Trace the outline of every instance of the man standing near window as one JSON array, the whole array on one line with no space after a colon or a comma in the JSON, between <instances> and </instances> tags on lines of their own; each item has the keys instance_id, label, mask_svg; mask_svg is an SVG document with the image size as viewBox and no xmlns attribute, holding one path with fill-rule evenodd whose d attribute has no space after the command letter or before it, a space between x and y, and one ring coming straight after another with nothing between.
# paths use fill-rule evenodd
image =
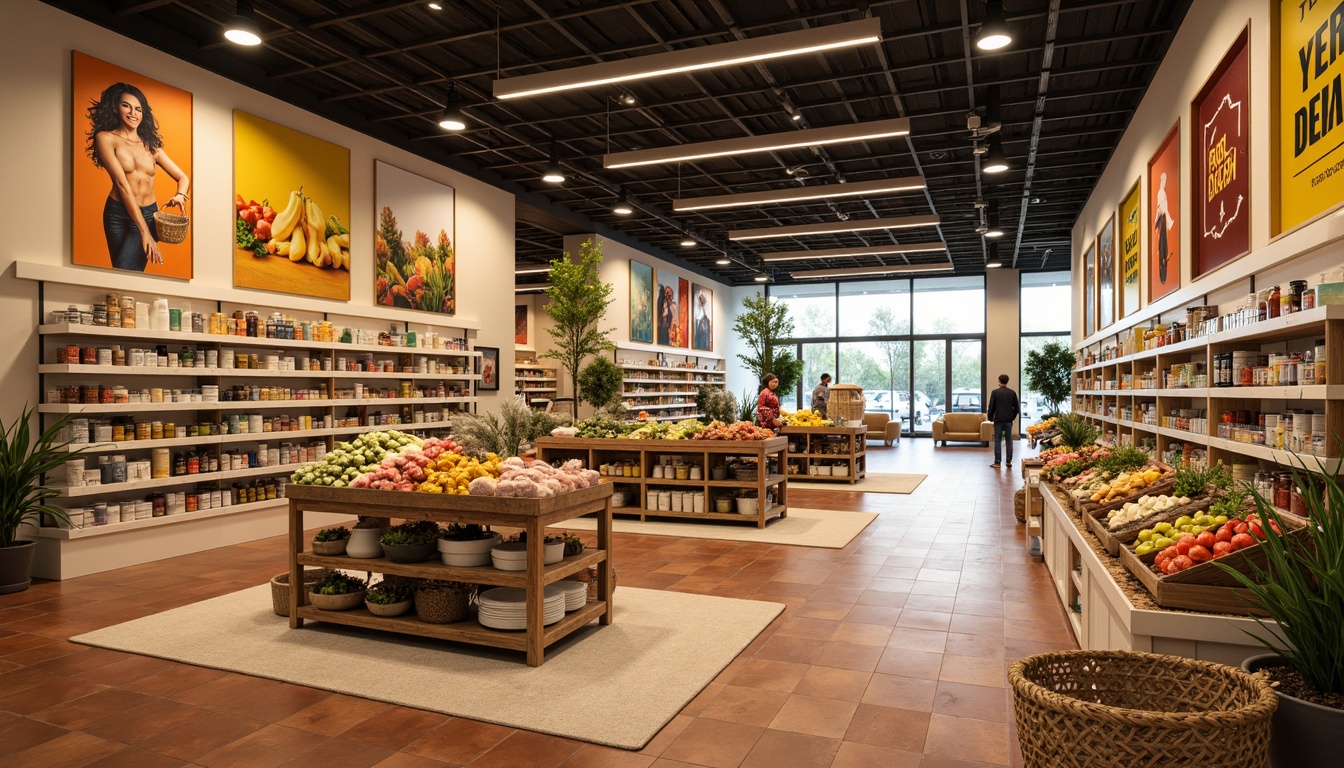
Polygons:
<instances>
[{"instance_id":1,"label":"man standing near window","mask_svg":"<svg viewBox=\"0 0 1344 768\"><path fill-rule=\"evenodd\" d=\"M1011 468L1013 448L1012 429L1014 421L1020 411L1018 395L1007 386L1009 378L1005 373L997 377L1000 386L991 393L987 410L987 418L994 423L994 460L991 468L1000 469L1001 441L1006 445L1006 453L1007 465Z\"/></svg>"},{"instance_id":2,"label":"man standing near window","mask_svg":"<svg viewBox=\"0 0 1344 768\"><path fill-rule=\"evenodd\" d=\"M829 384L832 378L829 373L823 373L820 378L820 383L813 389L811 397L811 409L823 418L826 418L827 409L829 398Z\"/></svg>"}]
</instances>

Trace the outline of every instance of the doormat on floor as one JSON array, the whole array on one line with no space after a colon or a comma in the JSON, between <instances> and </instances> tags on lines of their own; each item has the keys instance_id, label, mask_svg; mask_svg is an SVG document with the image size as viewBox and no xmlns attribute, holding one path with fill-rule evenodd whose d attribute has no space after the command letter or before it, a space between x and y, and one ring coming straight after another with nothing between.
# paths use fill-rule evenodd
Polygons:
<instances>
[{"instance_id":1,"label":"doormat on floor","mask_svg":"<svg viewBox=\"0 0 1344 768\"><path fill-rule=\"evenodd\" d=\"M830 481L810 482L806 480L789 480L789 487L804 490L826 490L844 492L857 492L899 494L911 494L928 475L920 474L868 473L865 478L854 484L838 481Z\"/></svg>"},{"instance_id":2,"label":"doormat on floor","mask_svg":"<svg viewBox=\"0 0 1344 768\"><path fill-rule=\"evenodd\" d=\"M615 590L615 622L603 628L594 623L549 648L542 667L527 667L525 654L311 621L300 630L290 630L287 619L274 614L267 584L70 638L74 642L252 675L461 717L627 749L640 749L723 669L785 608L777 603L624 587Z\"/></svg>"},{"instance_id":3,"label":"doormat on floor","mask_svg":"<svg viewBox=\"0 0 1344 768\"><path fill-rule=\"evenodd\" d=\"M643 522L618 518L613 520L614 532L777 544L838 549L845 547L878 516L874 513L810 509L789 507L786 517L772 519L763 530L753 522L739 522L709 519L686 522L667 520L650 520ZM596 520L590 516L561 522L548 527L591 531L596 530ZM617 508L612 511L619 514L621 509Z\"/></svg>"}]
</instances>

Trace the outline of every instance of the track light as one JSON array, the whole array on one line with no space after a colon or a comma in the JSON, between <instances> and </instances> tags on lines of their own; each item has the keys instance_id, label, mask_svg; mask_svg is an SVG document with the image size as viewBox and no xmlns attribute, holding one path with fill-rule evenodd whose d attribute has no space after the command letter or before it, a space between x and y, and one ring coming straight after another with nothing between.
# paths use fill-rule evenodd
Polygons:
<instances>
[{"instance_id":1,"label":"track light","mask_svg":"<svg viewBox=\"0 0 1344 768\"><path fill-rule=\"evenodd\" d=\"M982 172L989 174L995 174L1007 171L1010 167L1003 153L1000 137L996 134L990 137L988 144L988 151L984 157L981 167Z\"/></svg>"},{"instance_id":2,"label":"track light","mask_svg":"<svg viewBox=\"0 0 1344 768\"><path fill-rule=\"evenodd\" d=\"M635 96L631 93L627 91L623 91L618 98L620 103L627 106L635 106L638 102Z\"/></svg>"},{"instance_id":3,"label":"track light","mask_svg":"<svg viewBox=\"0 0 1344 768\"><path fill-rule=\"evenodd\" d=\"M769 281L769 277L766 275L756 275L753 279L755 282L764 283Z\"/></svg>"},{"instance_id":4,"label":"track light","mask_svg":"<svg viewBox=\"0 0 1344 768\"><path fill-rule=\"evenodd\" d=\"M1004 236L1005 232L999 225L999 218L998 205L997 201L991 201L987 206L982 214L982 222L985 222L983 234L987 238L996 239Z\"/></svg>"},{"instance_id":5,"label":"track light","mask_svg":"<svg viewBox=\"0 0 1344 768\"><path fill-rule=\"evenodd\" d=\"M950 262L946 263L909 265L911 264L881 265L867 267L809 270L796 271L789 273L793 279L815 279L881 275L900 274L909 274L954 271L954 265Z\"/></svg>"},{"instance_id":6,"label":"track light","mask_svg":"<svg viewBox=\"0 0 1344 768\"><path fill-rule=\"evenodd\" d=\"M985 265L986 269L994 269L1003 267L1003 263L999 256L997 243L990 243L988 251L988 258Z\"/></svg>"},{"instance_id":7,"label":"track light","mask_svg":"<svg viewBox=\"0 0 1344 768\"><path fill-rule=\"evenodd\" d=\"M224 36L229 41L239 45L248 46L258 46L261 42L260 30L255 20L251 0L237 0L235 15L225 27Z\"/></svg>"},{"instance_id":8,"label":"track light","mask_svg":"<svg viewBox=\"0 0 1344 768\"><path fill-rule=\"evenodd\" d=\"M462 112L459 99L456 94L456 83L453 82L450 87L445 110L438 123L441 128L451 131L460 131L466 129L466 119Z\"/></svg>"},{"instance_id":9,"label":"track light","mask_svg":"<svg viewBox=\"0 0 1344 768\"><path fill-rule=\"evenodd\" d=\"M566 178L560 166L558 154L554 138L551 143L548 166L542 177L542 181L555 184L563 183Z\"/></svg>"},{"instance_id":10,"label":"track light","mask_svg":"<svg viewBox=\"0 0 1344 768\"><path fill-rule=\"evenodd\" d=\"M618 198L616 202L613 206L612 211L615 215L626 216L631 215L635 210L629 201L625 192L622 188L618 190Z\"/></svg>"},{"instance_id":11,"label":"track light","mask_svg":"<svg viewBox=\"0 0 1344 768\"><path fill-rule=\"evenodd\" d=\"M986 13L985 18L975 37L975 45L982 50L997 50L1010 45L1013 41L1012 31L1007 22L1002 0L986 0Z\"/></svg>"}]
</instances>

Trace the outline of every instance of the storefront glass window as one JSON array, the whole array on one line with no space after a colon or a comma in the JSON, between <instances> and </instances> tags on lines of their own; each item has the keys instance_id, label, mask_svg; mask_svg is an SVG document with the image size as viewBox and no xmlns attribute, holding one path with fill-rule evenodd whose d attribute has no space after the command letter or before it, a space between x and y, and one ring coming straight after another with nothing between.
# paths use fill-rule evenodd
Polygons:
<instances>
[{"instance_id":1,"label":"storefront glass window","mask_svg":"<svg viewBox=\"0 0 1344 768\"><path fill-rule=\"evenodd\" d=\"M800 284L771 287L770 296L788 306L794 326L794 339L835 337L836 329L836 286L833 282L822 284Z\"/></svg>"},{"instance_id":2,"label":"storefront glass window","mask_svg":"<svg viewBox=\"0 0 1344 768\"><path fill-rule=\"evenodd\" d=\"M983 276L965 276L914 280L913 313L914 334L985 333L985 293Z\"/></svg>"}]
</instances>

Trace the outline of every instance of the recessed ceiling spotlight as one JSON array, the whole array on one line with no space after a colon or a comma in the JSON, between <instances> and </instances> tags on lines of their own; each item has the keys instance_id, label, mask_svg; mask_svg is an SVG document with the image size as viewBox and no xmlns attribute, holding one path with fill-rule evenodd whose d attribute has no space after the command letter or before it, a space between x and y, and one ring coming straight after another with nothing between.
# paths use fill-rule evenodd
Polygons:
<instances>
[{"instance_id":1,"label":"recessed ceiling spotlight","mask_svg":"<svg viewBox=\"0 0 1344 768\"><path fill-rule=\"evenodd\" d=\"M426 5L431 9L437 11L442 10L442 4L435 2L430 2Z\"/></svg>"},{"instance_id":2,"label":"recessed ceiling spotlight","mask_svg":"<svg viewBox=\"0 0 1344 768\"><path fill-rule=\"evenodd\" d=\"M802 120L802 115L799 113L793 113L791 116L791 120L796 122Z\"/></svg>"},{"instance_id":3,"label":"recessed ceiling spotlight","mask_svg":"<svg viewBox=\"0 0 1344 768\"><path fill-rule=\"evenodd\" d=\"M259 45L261 41L260 30L254 18L254 13L251 0L237 0L235 15L225 27L224 36L227 40L236 44L250 47Z\"/></svg>"}]
</instances>

